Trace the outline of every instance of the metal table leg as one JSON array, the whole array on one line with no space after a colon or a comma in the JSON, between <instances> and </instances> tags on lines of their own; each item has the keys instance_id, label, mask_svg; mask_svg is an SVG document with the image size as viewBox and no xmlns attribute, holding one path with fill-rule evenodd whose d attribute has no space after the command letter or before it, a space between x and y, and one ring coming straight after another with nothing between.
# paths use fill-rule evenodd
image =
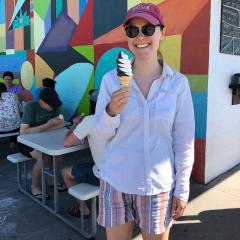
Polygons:
<instances>
[{"instance_id":1,"label":"metal table leg","mask_svg":"<svg viewBox=\"0 0 240 240\"><path fill-rule=\"evenodd\" d=\"M54 210L56 214L59 212L58 196L58 174L57 165L56 158L57 157L53 156L53 173L54 189Z\"/></svg>"}]
</instances>

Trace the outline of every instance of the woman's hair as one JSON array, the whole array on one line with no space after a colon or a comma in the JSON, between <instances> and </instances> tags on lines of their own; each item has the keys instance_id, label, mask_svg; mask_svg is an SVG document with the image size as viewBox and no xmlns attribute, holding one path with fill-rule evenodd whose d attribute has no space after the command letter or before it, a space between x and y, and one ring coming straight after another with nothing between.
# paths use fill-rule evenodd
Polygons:
<instances>
[{"instance_id":1,"label":"woman's hair","mask_svg":"<svg viewBox=\"0 0 240 240\"><path fill-rule=\"evenodd\" d=\"M163 60L163 56L160 50L161 49L158 49L157 54L158 61L159 60Z\"/></svg>"},{"instance_id":2,"label":"woman's hair","mask_svg":"<svg viewBox=\"0 0 240 240\"><path fill-rule=\"evenodd\" d=\"M1 96L3 92L6 92L7 91L6 87L4 83L0 82L0 100L2 100Z\"/></svg>"},{"instance_id":3,"label":"woman's hair","mask_svg":"<svg viewBox=\"0 0 240 240\"><path fill-rule=\"evenodd\" d=\"M12 72L8 71L7 71L3 73L3 80L6 76L10 76L13 80L14 78L14 76Z\"/></svg>"}]
</instances>

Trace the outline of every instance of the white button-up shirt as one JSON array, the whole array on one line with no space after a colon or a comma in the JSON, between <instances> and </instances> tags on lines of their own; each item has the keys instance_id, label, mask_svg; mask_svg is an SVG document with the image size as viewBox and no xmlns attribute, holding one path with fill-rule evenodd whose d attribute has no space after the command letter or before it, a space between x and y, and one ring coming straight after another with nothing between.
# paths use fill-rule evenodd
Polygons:
<instances>
[{"instance_id":1,"label":"white button-up shirt","mask_svg":"<svg viewBox=\"0 0 240 240\"><path fill-rule=\"evenodd\" d=\"M189 180L194 159L194 114L191 94L188 82L185 76L173 70L163 62L163 71L161 77L153 82L148 94L147 99L143 96L134 79L131 82L131 95L130 100L122 112L113 117L109 116L106 112L106 106L110 101L112 93L120 88L120 83L115 69L104 75L101 85L96 108L96 134L103 139L108 140L100 167L100 175L102 179L106 181L119 191L124 193L144 195L153 195L173 190L174 188L174 195L187 202L189 194Z\"/></svg>"}]
</instances>

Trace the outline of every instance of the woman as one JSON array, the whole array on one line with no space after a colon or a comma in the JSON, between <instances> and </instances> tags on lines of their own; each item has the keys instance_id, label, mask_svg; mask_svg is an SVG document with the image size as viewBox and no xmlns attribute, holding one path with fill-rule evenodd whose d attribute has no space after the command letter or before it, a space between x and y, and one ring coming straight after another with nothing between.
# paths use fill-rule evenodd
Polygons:
<instances>
[{"instance_id":1,"label":"woman","mask_svg":"<svg viewBox=\"0 0 240 240\"><path fill-rule=\"evenodd\" d=\"M20 117L19 102L16 95L12 93L6 92L7 90L5 84L1 82L0 85L0 134L5 134L10 133L19 132L20 122L21 121ZM15 135L11 139L10 147L11 149L15 149L17 140Z\"/></svg>"},{"instance_id":2,"label":"woman","mask_svg":"<svg viewBox=\"0 0 240 240\"><path fill-rule=\"evenodd\" d=\"M19 85L17 84L13 84L13 81L14 77L12 72L8 71L3 73L3 79L5 84L7 88L7 92L10 92L16 94L21 104L24 98L24 92L23 88Z\"/></svg>"},{"instance_id":3,"label":"woman","mask_svg":"<svg viewBox=\"0 0 240 240\"><path fill-rule=\"evenodd\" d=\"M100 191L99 214L98 220L99 224L106 227L108 240L122 239L127 240L131 239L134 221L140 226L144 240L150 240L154 239L167 240L169 235L172 219L176 219L182 215L186 207L189 194L189 181L194 155L194 115L190 89L186 77L170 68L167 64L159 59L159 44L165 34L163 17L158 7L152 4L141 3L128 11L124 24L129 48L134 55L134 59L132 64L133 76L130 87L120 87L116 69L107 73L103 78L96 108L96 133L101 137L108 140L100 169L101 182Z\"/></svg>"}]
</instances>

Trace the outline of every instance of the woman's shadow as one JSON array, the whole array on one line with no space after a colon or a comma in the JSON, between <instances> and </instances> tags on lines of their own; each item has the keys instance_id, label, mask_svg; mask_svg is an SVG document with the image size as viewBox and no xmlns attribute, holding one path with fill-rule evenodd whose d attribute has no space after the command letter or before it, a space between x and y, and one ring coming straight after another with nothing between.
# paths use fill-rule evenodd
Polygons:
<instances>
[{"instance_id":1,"label":"woman's shadow","mask_svg":"<svg viewBox=\"0 0 240 240\"><path fill-rule=\"evenodd\" d=\"M232 208L230 209L224 209L204 211L197 215L188 216L184 216L174 223L171 231L170 240L240 240L240 208Z\"/></svg>"}]
</instances>

